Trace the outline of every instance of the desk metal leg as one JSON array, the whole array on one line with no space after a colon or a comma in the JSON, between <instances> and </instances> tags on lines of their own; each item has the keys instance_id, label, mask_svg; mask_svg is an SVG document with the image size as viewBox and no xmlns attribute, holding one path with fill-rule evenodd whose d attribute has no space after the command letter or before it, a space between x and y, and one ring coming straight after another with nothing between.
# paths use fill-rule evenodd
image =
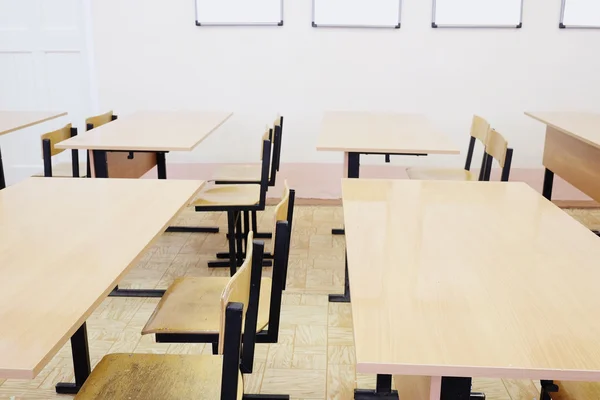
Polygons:
<instances>
[{"instance_id":1,"label":"desk metal leg","mask_svg":"<svg viewBox=\"0 0 600 400\"><path fill-rule=\"evenodd\" d=\"M335 228L331 230L332 235L345 235L345 229L341 228Z\"/></svg>"},{"instance_id":2,"label":"desk metal leg","mask_svg":"<svg viewBox=\"0 0 600 400\"><path fill-rule=\"evenodd\" d=\"M551 200L552 198L553 181L554 177L554 173L550 170L546 168L545 170L543 186L543 190L542 194L546 199Z\"/></svg>"},{"instance_id":3,"label":"desk metal leg","mask_svg":"<svg viewBox=\"0 0 600 400\"><path fill-rule=\"evenodd\" d=\"M348 163L347 178L359 178L360 166L360 153L347 153ZM329 295L329 302L350 302L350 294L348 273L347 254L346 252L345 260L344 295L335 295L333 294ZM340 231L345 232L342 228Z\"/></svg>"},{"instance_id":4,"label":"desk metal leg","mask_svg":"<svg viewBox=\"0 0 600 400\"><path fill-rule=\"evenodd\" d=\"M354 394L354 400L369 400L373 399L384 400L399 400L398 394L396 390L392 390L392 375L377 375L376 386L376 390L355 389Z\"/></svg>"},{"instance_id":5,"label":"desk metal leg","mask_svg":"<svg viewBox=\"0 0 600 400\"><path fill-rule=\"evenodd\" d=\"M550 380L542 380L540 381L541 385L541 389L540 400L552 400L550 393L554 393L559 391L559 389L558 385L554 384L554 381Z\"/></svg>"},{"instance_id":6,"label":"desk metal leg","mask_svg":"<svg viewBox=\"0 0 600 400\"><path fill-rule=\"evenodd\" d=\"M60 394L76 394L84 384L91 372L90 360L87 333L86 323L84 322L79 329L75 332L71 338L71 342L73 362L74 367L75 383L58 383L56 386L56 392Z\"/></svg>"},{"instance_id":7,"label":"desk metal leg","mask_svg":"<svg viewBox=\"0 0 600 400\"><path fill-rule=\"evenodd\" d=\"M6 187L4 171L3 166L1 150L0 152L0 190L5 188Z\"/></svg>"},{"instance_id":8,"label":"desk metal leg","mask_svg":"<svg viewBox=\"0 0 600 400\"><path fill-rule=\"evenodd\" d=\"M475 392L471 392L472 378L468 377L443 377L441 385L441 400L485 400L486 397L484 393Z\"/></svg>"}]
</instances>

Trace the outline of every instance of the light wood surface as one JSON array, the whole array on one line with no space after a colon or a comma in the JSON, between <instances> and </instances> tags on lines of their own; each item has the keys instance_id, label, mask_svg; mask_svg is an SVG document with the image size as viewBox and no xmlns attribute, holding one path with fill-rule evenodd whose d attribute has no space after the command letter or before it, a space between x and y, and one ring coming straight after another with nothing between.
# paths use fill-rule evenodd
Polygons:
<instances>
[{"instance_id":1,"label":"light wood surface","mask_svg":"<svg viewBox=\"0 0 600 400\"><path fill-rule=\"evenodd\" d=\"M125 152L108 152L106 154L108 173L109 178L125 178L136 179L142 177L147 172L157 165L157 160L156 153L148 152L134 152L133 155L134 155L133 159L128 159L129 153Z\"/></svg>"},{"instance_id":2,"label":"light wood surface","mask_svg":"<svg viewBox=\"0 0 600 400\"><path fill-rule=\"evenodd\" d=\"M65 112L32 112L10 111L4 111L0 110L0 135L6 134L17 130L22 129L41 123L63 116L68 114Z\"/></svg>"},{"instance_id":3,"label":"light wood surface","mask_svg":"<svg viewBox=\"0 0 600 400\"><path fill-rule=\"evenodd\" d=\"M198 400L214 400L220 398L221 391L223 360L222 356L200 355L129 354L111 354L104 357L92 373L75 399L80 400L148 400L152 399L171 400L193 399ZM238 379L237 399L241 400L243 396L243 380L240 372Z\"/></svg>"},{"instance_id":4,"label":"light wood surface","mask_svg":"<svg viewBox=\"0 0 600 400\"><path fill-rule=\"evenodd\" d=\"M409 178L415 180L440 180L463 181L478 181L478 174L462 169L438 168L408 168L406 172Z\"/></svg>"},{"instance_id":5,"label":"light wood surface","mask_svg":"<svg viewBox=\"0 0 600 400\"><path fill-rule=\"evenodd\" d=\"M95 128L99 127L112 121L112 119L113 115L114 115L112 110L111 110L107 112L106 113L90 117L86 119L86 125L90 124Z\"/></svg>"},{"instance_id":6,"label":"light wood surface","mask_svg":"<svg viewBox=\"0 0 600 400\"><path fill-rule=\"evenodd\" d=\"M0 335L0 378L34 378L44 366L115 286L141 255L164 230L176 213L186 206L203 184L203 181L166 180L117 180L31 178L0 192L0 318L2 325Z\"/></svg>"},{"instance_id":7,"label":"light wood surface","mask_svg":"<svg viewBox=\"0 0 600 400\"><path fill-rule=\"evenodd\" d=\"M194 201L193 206L250 206L258 204L260 201L260 185L256 184L242 184L238 185L219 185L208 188L202 191Z\"/></svg>"},{"instance_id":8,"label":"light wood surface","mask_svg":"<svg viewBox=\"0 0 600 400\"><path fill-rule=\"evenodd\" d=\"M486 153L492 156L498 163L503 169L506 159L506 155L508 147L508 143L504 137L497 131L493 129L489 131L488 136L486 142Z\"/></svg>"},{"instance_id":9,"label":"light wood surface","mask_svg":"<svg viewBox=\"0 0 600 400\"><path fill-rule=\"evenodd\" d=\"M577 138L548 126L546 131L546 135L543 158L543 165L589 196L596 201L600 201L600 148L592 146Z\"/></svg>"},{"instance_id":10,"label":"light wood surface","mask_svg":"<svg viewBox=\"0 0 600 400\"><path fill-rule=\"evenodd\" d=\"M459 149L440 131L432 125L425 116L416 114L370 113L364 112L326 112L324 116L316 150L325 151L391 153L432 154L459 154Z\"/></svg>"},{"instance_id":11,"label":"light wood surface","mask_svg":"<svg viewBox=\"0 0 600 400\"><path fill-rule=\"evenodd\" d=\"M490 125L488 121L481 117L474 115L472 120L472 124L470 132L470 136L477 138L484 146L486 143L487 137L490 130Z\"/></svg>"},{"instance_id":12,"label":"light wood surface","mask_svg":"<svg viewBox=\"0 0 600 400\"><path fill-rule=\"evenodd\" d=\"M129 116L125 116L87 132L81 134L58 145L59 148L70 149L152 151L191 151L202 141L223 124L233 114L226 112L161 111L139 111Z\"/></svg>"},{"instance_id":13,"label":"light wood surface","mask_svg":"<svg viewBox=\"0 0 600 400\"><path fill-rule=\"evenodd\" d=\"M600 304L598 260L600 256L600 239L587 229L524 183L344 179L342 183L344 214L356 352L357 372L433 376L469 376L490 378L600 380L600 321L596 317Z\"/></svg>"},{"instance_id":14,"label":"light wood surface","mask_svg":"<svg viewBox=\"0 0 600 400\"><path fill-rule=\"evenodd\" d=\"M559 130L592 146L600 149L600 118L600 114L583 112L525 112L526 115L558 130Z\"/></svg>"}]
</instances>

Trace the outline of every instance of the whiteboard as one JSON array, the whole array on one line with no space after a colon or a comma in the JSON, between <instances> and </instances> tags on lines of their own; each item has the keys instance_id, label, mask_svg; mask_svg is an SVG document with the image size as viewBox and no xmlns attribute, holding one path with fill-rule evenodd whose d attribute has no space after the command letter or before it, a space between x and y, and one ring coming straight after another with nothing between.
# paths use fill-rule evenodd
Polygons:
<instances>
[{"instance_id":1,"label":"whiteboard","mask_svg":"<svg viewBox=\"0 0 600 400\"><path fill-rule=\"evenodd\" d=\"M522 25L522 0L433 0L433 8L432 27L489 27L520 28Z\"/></svg>"},{"instance_id":2,"label":"whiteboard","mask_svg":"<svg viewBox=\"0 0 600 400\"><path fill-rule=\"evenodd\" d=\"M196 26L224 25L283 25L283 0L196 0Z\"/></svg>"},{"instance_id":3,"label":"whiteboard","mask_svg":"<svg viewBox=\"0 0 600 400\"><path fill-rule=\"evenodd\" d=\"M313 27L353 27L376 28L400 28L401 12L401 8L402 4L401 0L313 0Z\"/></svg>"},{"instance_id":4,"label":"whiteboard","mask_svg":"<svg viewBox=\"0 0 600 400\"><path fill-rule=\"evenodd\" d=\"M561 18L559 28L600 28L600 0L563 0Z\"/></svg>"}]
</instances>

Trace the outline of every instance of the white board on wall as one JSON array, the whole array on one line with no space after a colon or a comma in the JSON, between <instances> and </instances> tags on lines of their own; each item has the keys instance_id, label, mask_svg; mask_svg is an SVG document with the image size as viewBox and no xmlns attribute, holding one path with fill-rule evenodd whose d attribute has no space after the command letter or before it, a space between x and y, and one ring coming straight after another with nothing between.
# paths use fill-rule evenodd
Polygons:
<instances>
[{"instance_id":1,"label":"white board on wall","mask_svg":"<svg viewBox=\"0 0 600 400\"><path fill-rule=\"evenodd\" d=\"M401 8L402 4L401 0L313 0L313 19L312 23L313 27L354 27L377 28L400 28L401 12Z\"/></svg>"},{"instance_id":2,"label":"white board on wall","mask_svg":"<svg viewBox=\"0 0 600 400\"><path fill-rule=\"evenodd\" d=\"M250 25L275 25L279 26L283 25L283 0L196 0L196 25L200 26L221 25L225 26Z\"/></svg>"},{"instance_id":3,"label":"white board on wall","mask_svg":"<svg viewBox=\"0 0 600 400\"><path fill-rule=\"evenodd\" d=\"M562 0L562 7L561 18L559 26L561 28L600 28L600 0Z\"/></svg>"},{"instance_id":4,"label":"white board on wall","mask_svg":"<svg viewBox=\"0 0 600 400\"><path fill-rule=\"evenodd\" d=\"M433 6L432 27L487 27L520 28L522 25L522 0L433 0Z\"/></svg>"}]
</instances>

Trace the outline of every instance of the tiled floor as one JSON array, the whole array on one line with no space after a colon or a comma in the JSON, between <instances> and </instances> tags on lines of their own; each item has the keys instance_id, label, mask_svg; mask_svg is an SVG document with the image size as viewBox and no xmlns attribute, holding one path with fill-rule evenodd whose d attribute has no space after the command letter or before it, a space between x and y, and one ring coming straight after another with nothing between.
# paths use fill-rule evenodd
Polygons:
<instances>
[{"instance_id":1,"label":"tiled floor","mask_svg":"<svg viewBox=\"0 0 600 400\"><path fill-rule=\"evenodd\" d=\"M256 352L255 373L245 376L246 393L289 393L293 399L351 399L355 382L362 388L374 387L374 376L355 375L351 309L349 304L328 304L326 293L342 291L343 271L344 237L330 235L331 228L342 226L342 211L340 207L325 207L306 206L296 207L288 284L288 288L283 298L281 330L279 343L270 345L259 344ZM141 336L141 330L159 300L110 298L103 302L88 321L88 332L92 362L94 366L106 353L125 352L181 353L210 353L210 346L199 344L155 344L152 336ZM190 276L227 275L227 270L209 270L206 265L215 252L227 249L224 234L168 234L162 236L155 246L148 250L140 262L124 280L120 287L166 288L174 278L185 275ZM67 344L33 381L0 380L0 399L43 399L72 398L55 394L54 385L60 381L73 380L69 343ZM474 388L485 391L489 400L514 399L536 399L539 392L532 381L496 380L475 380ZM225 226L225 216L215 213L195 213L186 211L178 219L177 224ZM600 228L600 211L572 210L573 215L591 228ZM271 209L263 214L259 226L263 232L271 228L272 221Z\"/></svg>"}]
</instances>

